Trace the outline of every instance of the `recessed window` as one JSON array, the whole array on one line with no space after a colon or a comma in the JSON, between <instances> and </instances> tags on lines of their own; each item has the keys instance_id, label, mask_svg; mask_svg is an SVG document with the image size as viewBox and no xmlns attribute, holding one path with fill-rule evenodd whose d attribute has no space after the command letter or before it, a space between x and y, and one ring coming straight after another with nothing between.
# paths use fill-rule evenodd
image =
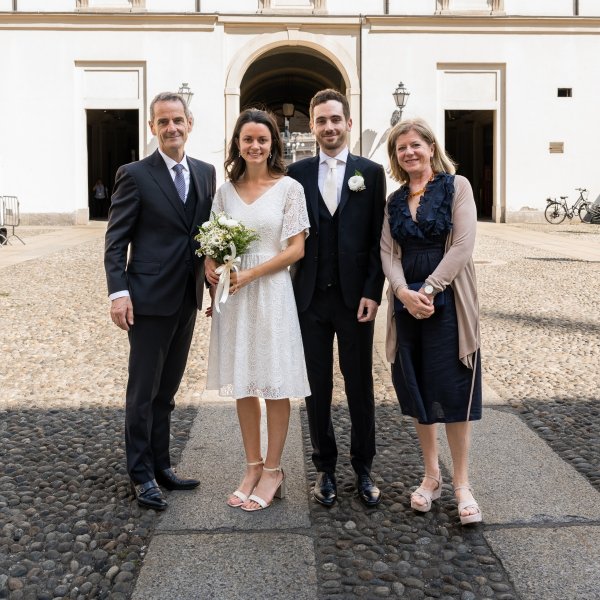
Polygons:
<instances>
[{"instance_id":1,"label":"recessed window","mask_svg":"<svg viewBox=\"0 0 600 600\"><path fill-rule=\"evenodd\" d=\"M557 95L559 97L572 97L572 88L558 88Z\"/></svg>"},{"instance_id":2,"label":"recessed window","mask_svg":"<svg viewBox=\"0 0 600 600\"><path fill-rule=\"evenodd\" d=\"M549 145L549 152L552 153L564 153L564 142L550 142Z\"/></svg>"}]
</instances>

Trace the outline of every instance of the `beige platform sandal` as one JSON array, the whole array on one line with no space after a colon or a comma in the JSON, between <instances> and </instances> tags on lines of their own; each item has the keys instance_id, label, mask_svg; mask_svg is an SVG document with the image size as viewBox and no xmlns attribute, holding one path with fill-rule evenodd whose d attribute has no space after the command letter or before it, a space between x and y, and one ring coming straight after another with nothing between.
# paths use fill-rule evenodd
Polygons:
<instances>
[{"instance_id":1,"label":"beige platform sandal","mask_svg":"<svg viewBox=\"0 0 600 600\"><path fill-rule=\"evenodd\" d=\"M441 473L439 479L430 475L425 474L423 478L428 478L437 482L437 487L433 490L429 490L425 489L420 486L411 494L411 509L424 513L430 511L432 505L432 501L440 498L442 489L442 478ZM426 500L426 504L419 504L415 502L416 495Z\"/></svg>"},{"instance_id":2,"label":"beige platform sandal","mask_svg":"<svg viewBox=\"0 0 600 600\"><path fill-rule=\"evenodd\" d=\"M470 500L464 501L458 503L458 514L462 525L477 523L482 521L482 514L478 504L474 499ZM475 508L477 512L476 513L462 516L462 511L467 508ZM467 490L472 493L472 488L468 485L463 485L454 488L454 492L462 489Z\"/></svg>"},{"instance_id":3,"label":"beige platform sandal","mask_svg":"<svg viewBox=\"0 0 600 600\"><path fill-rule=\"evenodd\" d=\"M244 503L248 501L248 495L241 491L242 490L237 489L231 494L239 500L239 502L233 499L229 498L226 503L229 506L233 508L237 508L241 507ZM265 463L261 457L260 461L247 463L247 466L253 466L262 465ZM251 491L253 490L260 478L260 474L259 477L255 483Z\"/></svg>"},{"instance_id":4,"label":"beige platform sandal","mask_svg":"<svg viewBox=\"0 0 600 600\"><path fill-rule=\"evenodd\" d=\"M252 512L265 509L271 506L274 498L284 499L286 492L286 487L285 474L282 468L280 466L273 468L263 467L263 471L272 472L281 472L282 478L274 494L273 499L269 502L254 494L249 496L248 501L257 503L259 507L247 507L242 505L240 508L248 512Z\"/></svg>"}]
</instances>

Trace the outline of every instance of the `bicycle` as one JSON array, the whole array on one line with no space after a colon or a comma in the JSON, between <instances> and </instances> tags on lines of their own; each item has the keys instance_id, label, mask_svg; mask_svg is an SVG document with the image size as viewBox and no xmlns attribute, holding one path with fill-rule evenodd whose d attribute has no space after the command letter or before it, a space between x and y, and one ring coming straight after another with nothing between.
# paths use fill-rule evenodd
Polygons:
<instances>
[{"instance_id":1,"label":"bicycle","mask_svg":"<svg viewBox=\"0 0 600 600\"><path fill-rule=\"evenodd\" d=\"M582 222L589 209L590 204L588 201L588 190L584 188L575 188L579 192L579 196L573 205L569 207L566 201L569 196L560 196L560 202L552 198L547 198L547 206L544 213L546 221L552 224L559 224L563 222L567 216L571 220L574 216L576 212Z\"/></svg>"}]
</instances>

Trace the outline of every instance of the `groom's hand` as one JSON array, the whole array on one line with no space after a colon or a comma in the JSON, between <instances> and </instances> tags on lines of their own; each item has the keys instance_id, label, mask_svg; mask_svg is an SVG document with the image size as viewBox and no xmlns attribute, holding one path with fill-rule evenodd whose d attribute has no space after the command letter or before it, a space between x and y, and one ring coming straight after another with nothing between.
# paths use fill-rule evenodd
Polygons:
<instances>
[{"instance_id":1,"label":"groom's hand","mask_svg":"<svg viewBox=\"0 0 600 600\"><path fill-rule=\"evenodd\" d=\"M375 319L378 309L378 305L376 301L363 297L360 301L357 317L358 321L362 323L369 322Z\"/></svg>"},{"instance_id":2,"label":"groom's hand","mask_svg":"<svg viewBox=\"0 0 600 600\"><path fill-rule=\"evenodd\" d=\"M133 308L131 300L129 296L125 296L112 300L110 312L111 318L114 323L123 330L128 331L134 323Z\"/></svg>"}]
</instances>

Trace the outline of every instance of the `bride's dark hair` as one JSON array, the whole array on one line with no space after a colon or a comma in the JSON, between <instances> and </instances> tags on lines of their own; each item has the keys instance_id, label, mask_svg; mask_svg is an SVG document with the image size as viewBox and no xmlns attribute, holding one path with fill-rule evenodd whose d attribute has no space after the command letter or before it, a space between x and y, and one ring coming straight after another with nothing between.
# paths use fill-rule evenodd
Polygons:
<instances>
[{"instance_id":1,"label":"bride's dark hair","mask_svg":"<svg viewBox=\"0 0 600 600\"><path fill-rule=\"evenodd\" d=\"M227 157L224 164L227 176L233 183L237 182L245 172L246 168L245 160L240 156L239 147L239 138L242 127L248 123L255 123L264 125L269 129L271 136L271 143L270 156L267 161L267 167L270 175L284 175L286 172L286 166L283 160L283 150L281 136L274 116L269 112L255 108L247 108L239 116L236 122L233 134L229 144Z\"/></svg>"}]
</instances>

